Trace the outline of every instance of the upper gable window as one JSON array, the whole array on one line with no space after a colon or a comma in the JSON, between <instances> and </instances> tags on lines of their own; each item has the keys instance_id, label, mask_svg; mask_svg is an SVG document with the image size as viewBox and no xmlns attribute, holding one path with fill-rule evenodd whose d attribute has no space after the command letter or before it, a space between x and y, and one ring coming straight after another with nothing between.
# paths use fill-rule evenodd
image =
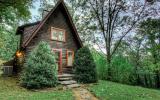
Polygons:
<instances>
[{"instance_id":1,"label":"upper gable window","mask_svg":"<svg viewBox=\"0 0 160 100\"><path fill-rule=\"evenodd\" d=\"M65 42L66 41L65 38L65 30L53 27L51 27L51 39L53 40Z\"/></svg>"}]
</instances>

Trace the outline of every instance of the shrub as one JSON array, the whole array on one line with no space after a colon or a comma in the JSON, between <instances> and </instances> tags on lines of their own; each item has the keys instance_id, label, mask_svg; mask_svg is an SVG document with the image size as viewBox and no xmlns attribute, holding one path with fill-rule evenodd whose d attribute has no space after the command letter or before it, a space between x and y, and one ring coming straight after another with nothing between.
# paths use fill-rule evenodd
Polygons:
<instances>
[{"instance_id":1,"label":"shrub","mask_svg":"<svg viewBox=\"0 0 160 100\"><path fill-rule=\"evenodd\" d=\"M96 65L93 58L91 53L88 47L84 47L79 50L77 52L75 56L74 67L75 65L75 79L79 82L84 83L88 83L97 82L97 76L96 69Z\"/></svg>"},{"instance_id":2,"label":"shrub","mask_svg":"<svg viewBox=\"0 0 160 100\"><path fill-rule=\"evenodd\" d=\"M35 89L47 87L52 87L56 85L57 81L57 66L55 62L55 58L53 53L51 52L51 48L49 46L46 42L40 42L38 46L31 52L26 60L26 62L24 66L24 68L22 72L21 78L21 82L22 86L23 86L30 89Z\"/></svg>"}]
</instances>

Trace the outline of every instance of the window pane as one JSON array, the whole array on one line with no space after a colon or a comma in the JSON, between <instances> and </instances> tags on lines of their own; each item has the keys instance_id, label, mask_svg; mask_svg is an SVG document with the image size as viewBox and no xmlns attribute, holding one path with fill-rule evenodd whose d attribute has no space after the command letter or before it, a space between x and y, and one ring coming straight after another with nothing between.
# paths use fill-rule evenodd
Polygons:
<instances>
[{"instance_id":1,"label":"window pane","mask_svg":"<svg viewBox=\"0 0 160 100\"><path fill-rule=\"evenodd\" d=\"M65 32L63 30L55 29L53 27L52 32L52 39L55 40L61 41L65 41Z\"/></svg>"},{"instance_id":2,"label":"window pane","mask_svg":"<svg viewBox=\"0 0 160 100\"><path fill-rule=\"evenodd\" d=\"M54 31L52 33L52 39L57 40L57 33L58 32Z\"/></svg>"},{"instance_id":3,"label":"window pane","mask_svg":"<svg viewBox=\"0 0 160 100\"><path fill-rule=\"evenodd\" d=\"M72 66L73 60L73 53L72 52L68 52L68 66Z\"/></svg>"},{"instance_id":4,"label":"window pane","mask_svg":"<svg viewBox=\"0 0 160 100\"><path fill-rule=\"evenodd\" d=\"M55 50L55 59L57 63L59 60L59 52L56 52Z\"/></svg>"}]
</instances>

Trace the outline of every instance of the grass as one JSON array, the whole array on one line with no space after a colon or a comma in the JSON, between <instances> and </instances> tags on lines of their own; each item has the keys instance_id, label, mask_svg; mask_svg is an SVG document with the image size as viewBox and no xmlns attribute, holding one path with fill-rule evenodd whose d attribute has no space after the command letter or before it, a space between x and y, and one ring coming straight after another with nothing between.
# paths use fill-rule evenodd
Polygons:
<instances>
[{"instance_id":1,"label":"grass","mask_svg":"<svg viewBox=\"0 0 160 100\"><path fill-rule=\"evenodd\" d=\"M70 100L74 100L73 96L72 95L72 91L70 90L59 90L54 88L54 89L41 90L35 91L37 92L26 90L28 89L23 88L19 86L18 85L18 81L13 78L8 78L0 77L0 100L67 100L65 99Z\"/></svg>"},{"instance_id":2,"label":"grass","mask_svg":"<svg viewBox=\"0 0 160 100\"><path fill-rule=\"evenodd\" d=\"M160 100L160 90L149 89L141 87L135 86L124 85L122 84L112 82L104 81L99 81L99 83L95 85L91 85L89 88L89 90L95 94L96 96L100 98L100 100Z\"/></svg>"}]
</instances>

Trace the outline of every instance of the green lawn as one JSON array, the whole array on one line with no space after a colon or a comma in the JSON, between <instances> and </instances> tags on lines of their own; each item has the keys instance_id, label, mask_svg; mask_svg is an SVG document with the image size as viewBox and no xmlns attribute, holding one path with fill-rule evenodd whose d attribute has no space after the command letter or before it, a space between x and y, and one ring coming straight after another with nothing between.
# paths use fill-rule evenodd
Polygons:
<instances>
[{"instance_id":1,"label":"green lawn","mask_svg":"<svg viewBox=\"0 0 160 100\"><path fill-rule=\"evenodd\" d=\"M135 86L124 85L112 82L104 81L98 81L100 82L96 85L91 85L89 88L90 91L92 92L98 97L102 100L160 100L160 90L149 89L141 87Z\"/></svg>"},{"instance_id":2,"label":"green lawn","mask_svg":"<svg viewBox=\"0 0 160 100\"><path fill-rule=\"evenodd\" d=\"M58 88L49 89L45 90L43 90L36 92L30 91L23 88L19 86L18 85L17 81L13 78L6 78L0 77L0 100L74 100L73 96L72 95L72 91L70 90L58 90Z\"/></svg>"},{"instance_id":3,"label":"green lawn","mask_svg":"<svg viewBox=\"0 0 160 100\"><path fill-rule=\"evenodd\" d=\"M94 85L91 85L88 87L91 92L97 96L101 100L160 100L160 90L150 89L144 88L142 87L125 85L112 82L104 81L98 81L100 82ZM71 90L59 90L61 87L54 88L50 89L35 91L37 92L30 91L26 89L19 86L18 83L15 78L8 78L0 77L0 100L74 100L74 98Z\"/></svg>"}]
</instances>

